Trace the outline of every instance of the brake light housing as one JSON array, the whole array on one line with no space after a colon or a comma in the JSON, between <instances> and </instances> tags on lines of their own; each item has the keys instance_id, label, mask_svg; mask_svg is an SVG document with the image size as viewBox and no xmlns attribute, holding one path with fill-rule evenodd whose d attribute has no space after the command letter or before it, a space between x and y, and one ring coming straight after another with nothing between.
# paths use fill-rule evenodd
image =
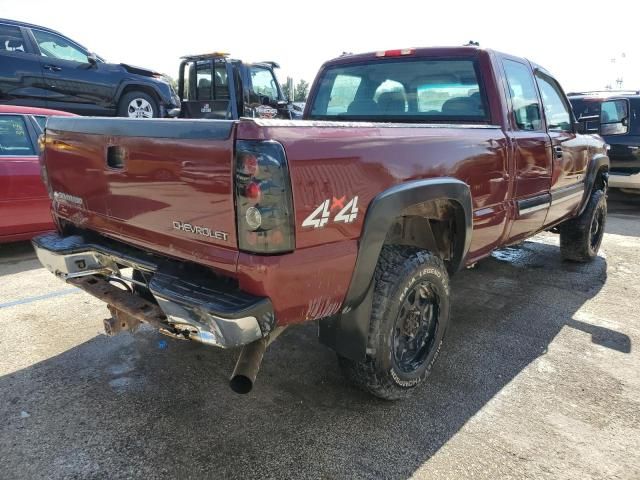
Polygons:
<instances>
[{"instance_id":1,"label":"brake light housing","mask_svg":"<svg viewBox=\"0 0 640 480\"><path fill-rule=\"evenodd\" d=\"M396 57L400 56L411 55L415 53L415 48L406 48L404 49L397 49L381 51L376 52L375 57Z\"/></svg>"},{"instance_id":2,"label":"brake light housing","mask_svg":"<svg viewBox=\"0 0 640 480\"><path fill-rule=\"evenodd\" d=\"M258 254L278 254L295 250L295 235L294 216L291 185L286 155L282 145L274 141L259 141L237 140L235 146L234 188L238 244L240 250Z\"/></svg>"}]
</instances>

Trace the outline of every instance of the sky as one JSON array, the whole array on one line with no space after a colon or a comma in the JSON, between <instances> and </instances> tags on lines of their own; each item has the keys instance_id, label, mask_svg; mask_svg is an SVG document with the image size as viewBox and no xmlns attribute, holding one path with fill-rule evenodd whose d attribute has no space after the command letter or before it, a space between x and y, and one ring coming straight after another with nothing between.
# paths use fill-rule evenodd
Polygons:
<instances>
[{"instance_id":1,"label":"sky","mask_svg":"<svg viewBox=\"0 0 640 480\"><path fill-rule=\"evenodd\" d=\"M532 2L485 0L436 2L407 0L394 2L352 0L307 2L245 0L241 1L199 0L163 2L140 0L79 1L73 0L0 0L0 17L30 22L57 30L111 62L132 64L156 70L176 78L181 55L218 51L229 52L232 57L248 61L274 60L282 66L278 74L282 82L287 76L312 81L323 62L346 52L356 53L410 47L461 45L471 40L479 42L481 46L528 58L544 67L558 79L566 91L602 89L609 85L616 87L616 79L623 78L623 89L640 89L640 49L635 26L640 18L640 1L617 1L609 19L604 15L605 3L580 2L539 0Z\"/></svg>"}]
</instances>

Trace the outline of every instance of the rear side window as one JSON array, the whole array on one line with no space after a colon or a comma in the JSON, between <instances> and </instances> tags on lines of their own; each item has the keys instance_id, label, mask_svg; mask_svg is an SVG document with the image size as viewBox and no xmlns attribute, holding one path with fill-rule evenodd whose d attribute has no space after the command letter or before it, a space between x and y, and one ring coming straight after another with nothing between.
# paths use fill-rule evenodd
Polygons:
<instances>
[{"instance_id":1,"label":"rear side window","mask_svg":"<svg viewBox=\"0 0 640 480\"><path fill-rule=\"evenodd\" d=\"M410 59L394 60L386 59L361 64L329 67L322 74L311 110L311 118L320 119L386 121L410 121L488 122L488 113L481 88L475 61L471 59Z\"/></svg>"},{"instance_id":2,"label":"rear side window","mask_svg":"<svg viewBox=\"0 0 640 480\"><path fill-rule=\"evenodd\" d=\"M0 115L0 156L20 156L35 155L34 149L30 139L23 116L13 115Z\"/></svg>"},{"instance_id":3,"label":"rear side window","mask_svg":"<svg viewBox=\"0 0 640 480\"><path fill-rule=\"evenodd\" d=\"M540 108L539 102L532 74L527 65L511 60L504 60L504 67L512 104L513 113L516 125L519 130L532 131L542 131L542 126Z\"/></svg>"},{"instance_id":4,"label":"rear side window","mask_svg":"<svg viewBox=\"0 0 640 480\"><path fill-rule=\"evenodd\" d=\"M23 36L19 28L12 26L0 24L0 53L12 52L23 53L26 51Z\"/></svg>"}]
</instances>

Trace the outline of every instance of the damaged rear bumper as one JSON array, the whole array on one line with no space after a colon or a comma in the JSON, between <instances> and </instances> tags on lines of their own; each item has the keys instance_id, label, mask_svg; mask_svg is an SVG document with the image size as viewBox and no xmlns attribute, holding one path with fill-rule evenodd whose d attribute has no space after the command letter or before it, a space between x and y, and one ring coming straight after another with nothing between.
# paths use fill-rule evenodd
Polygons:
<instances>
[{"instance_id":1,"label":"damaged rear bumper","mask_svg":"<svg viewBox=\"0 0 640 480\"><path fill-rule=\"evenodd\" d=\"M190 275L169 259L144 252L114 241L86 241L82 236L76 235L64 237L54 233L37 236L32 240L36 253L43 266L60 278L103 300L117 310L156 327L163 333L223 348L243 346L268 335L276 325L272 304L268 298L255 296L231 287L223 281L213 281ZM142 299L109 283L110 278L122 279L119 269L128 267L144 272L148 280L146 286L156 302Z\"/></svg>"}]
</instances>

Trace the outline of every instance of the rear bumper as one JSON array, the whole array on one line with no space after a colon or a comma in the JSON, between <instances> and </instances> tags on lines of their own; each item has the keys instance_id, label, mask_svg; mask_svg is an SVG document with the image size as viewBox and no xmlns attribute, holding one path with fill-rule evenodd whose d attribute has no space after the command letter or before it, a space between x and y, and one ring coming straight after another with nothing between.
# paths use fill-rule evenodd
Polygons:
<instances>
[{"instance_id":1,"label":"rear bumper","mask_svg":"<svg viewBox=\"0 0 640 480\"><path fill-rule=\"evenodd\" d=\"M77 282L78 278L94 276L101 279L120 278L120 269L130 267L143 272L149 279L147 286L161 311L159 316L155 314L146 319L141 312L139 319L159 328L164 333L210 345L226 348L242 346L268 335L275 326L275 317L271 301L265 297L259 297L243 292L232 286L225 279L200 276L182 268L180 264L115 242L103 242L87 241L79 235L63 237L54 232L36 237L32 240L36 253L43 266L60 278L81 288L93 295L106 301L112 296L97 293L90 282ZM114 292L115 296L122 297L122 293ZM130 292L129 297L139 298Z\"/></svg>"},{"instance_id":2,"label":"rear bumper","mask_svg":"<svg viewBox=\"0 0 640 480\"><path fill-rule=\"evenodd\" d=\"M640 173L628 174L611 172L609 173L608 186L611 187L619 188L636 189L640 189Z\"/></svg>"}]
</instances>

